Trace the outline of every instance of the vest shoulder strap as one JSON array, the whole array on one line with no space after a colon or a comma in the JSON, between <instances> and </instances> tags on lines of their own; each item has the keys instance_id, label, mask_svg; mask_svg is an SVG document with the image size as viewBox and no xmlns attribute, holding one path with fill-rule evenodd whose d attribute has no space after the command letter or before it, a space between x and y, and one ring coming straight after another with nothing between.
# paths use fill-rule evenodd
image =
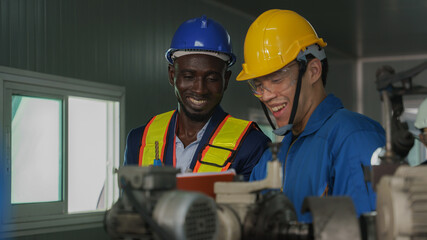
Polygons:
<instances>
[{"instance_id":1,"label":"vest shoulder strap","mask_svg":"<svg viewBox=\"0 0 427 240\"><path fill-rule=\"evenodd\" d=\"M204 147L193 171L196 172L218 172L227 170L230 166L234 157L249 129L253 122L235 118L228 115L220 124L215 131L209 140L208 144Z\"/></svg>"},{"instance_id":2,"label":"vest shoulder strap","mask_svg":"<svg viewBox=\"0 0 427 240\"><path fill-rule=\"evenodd\" d=\"M145 128L143 133L140 150L139 157L139 166L146 166L153 165L154 161L157 156L163 163L164 152L166 144L168 128L169 128L170 122L175 111L175 110L161 114L157 115L151 119ZM156 152L156 142L158 143L158 148Z\"/></svg>"}]
</instances>

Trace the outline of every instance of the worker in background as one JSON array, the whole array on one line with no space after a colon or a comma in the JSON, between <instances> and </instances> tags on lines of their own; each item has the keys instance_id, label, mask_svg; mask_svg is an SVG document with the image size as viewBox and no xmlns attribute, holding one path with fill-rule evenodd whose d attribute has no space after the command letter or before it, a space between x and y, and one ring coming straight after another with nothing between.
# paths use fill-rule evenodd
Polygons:
<instances>
[{"instance_id":1,"label":"worker in background","mask_svg":"<svg viewBox=\"0 0 427 240\"><path fill-rule=\"evenodd\" d=\"M147 166L155 164L154 159L161 161L161 165L171 165L179 169L183 172L218 172L227 170L231 168L248 180L252 170L260 158L270 140L259 129L255 123L235 118L227 113L219 106L227 86L232 72L228 69L235 63L236 58L232 51L230 37L225 28L217 22L204 16L200 18L190 19L179 26L172 39L171 46L166 52L165 57L169 63L168 72L170 85L172 86L178 102L177 109L152 117L146 125L134 129L128 134L124 165L132 165Z\"/></svg>"},{"instance_id":2,"label":"worker in background","mask_svg":"<svg viewBox=\"0 0 427 240\"><path fill-rule=\"evenodd\" d=\"M308 21L293 11L275 9L264 12L250 26L245 39L243 69L237 77L238 81L247 80L254 94L267 108L275 118L278 128L274 130L275 134L284 136L278 157L283 167L283 192L293 203L297 212L299 221L310 222L312 217L308 214L301 215L302 201L309 196L328 196L345 195L352 198L358 214L375 210L376 198L370 183L364 181L363 167L370 166L371 156L376 149L385 145L385 133L380 124L360 114L345 109L339 99L332 94L326 95L325 86L327 77L328 65L324 48L326 44L317 34ZM266 164L272 157L271 151L267 150L251 174L251 180L260 180L266 177Z\"/></svg>"},{"instance_id":3,"label":"worker in background","mask_svg":"<svg viewBox=\"0 0 427 240\"><path fill-rule=\"evenodd\" d=\"M427 98L420 104L414 125L416 128L420 130L420 132L418 136L421 143L422 142L426 148L427 146ZM427 165L427 160L420 164L423 165Z\"/></svg>"}]
</instances>

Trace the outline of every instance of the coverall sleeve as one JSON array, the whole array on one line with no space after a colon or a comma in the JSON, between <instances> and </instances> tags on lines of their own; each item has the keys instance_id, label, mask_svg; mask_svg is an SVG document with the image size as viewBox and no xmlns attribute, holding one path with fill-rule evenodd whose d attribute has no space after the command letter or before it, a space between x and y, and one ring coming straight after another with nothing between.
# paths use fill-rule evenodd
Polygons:
<instances>
[{"instance_id":1,"label":"coverall sleeve","mask_svg":"<svg viewBox=\"0 0 427 240\"><path fill-rule=\"evenodd\" d=\"M383 147L385 143L385 139L382 132L369 131L360 131L350 134L343 142L336 153L336 154L331 175L333 180L332 185L332 195L346 195L352 198L356 211L359 216L363 213L373 211L376 209L376 196L369 182L365 182L364 178L363 167L366 166L370 166L371 157L375 150L380 147Z\"/></svg>"},{"instance_id":2,"label":"coverall sleeve","mask_svg":"<svg viewBox=\"0 0 427 240\"><path fill-rule=\"evenodd\" d=\"M250 177L252 171L255 166L259 161L264 151L268 148L268 144L271 140L259 130L254 127L248 134L244 140L240 148L235 162L231 167L235 169L236 173L244 176L245 181L248 181Z\"/></svg>"},{"instance_id":3,"label":"coverall sleeve","mask_svg":"<svg viewBox=\"0 0 427 240\"><path fill-rule=\"evenodd\" d=\"M265 179L265 178L267 174L267 167L266 169L267 163L270 159L271 161L272 155L269 149L266 149L263 153L262 157L253 169L253 170L250 176L250 181L257 181Z\"/></svg>"}]
</instances>

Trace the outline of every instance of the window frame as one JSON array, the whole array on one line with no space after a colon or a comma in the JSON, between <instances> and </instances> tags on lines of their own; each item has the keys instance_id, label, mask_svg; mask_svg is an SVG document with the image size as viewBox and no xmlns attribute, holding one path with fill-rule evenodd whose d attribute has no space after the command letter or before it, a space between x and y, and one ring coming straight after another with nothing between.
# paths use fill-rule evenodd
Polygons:
<instances>
[{"instance_id":1,"label":"window frame","mask_svg":"<svg viewBox=\"0 0 427 240\"><path fill-rule=\"evenodd\" d=\"M0 98L3 102L0 106L0 118L1 122L0 129L1 136L0 143L0 152L2 160L0 164L0 183L2 202L0 217L0 236L5 237L13 237L37 234L90 228L102 226L104 211L100 210L92 212L78 213L67 213L68 205L67 187L68 183L68 96L114 101L119 102L119 127L113 134L119 134L118 147L113 154L119 158L117 162L108 167L109 174L114 175L114 171L123 161L123 156L125 140L125 87L93 82L18 69L0 66ZM62 192L62 201L57 202L20 204L13 206L11 202L11 106L11 97L15 94L39 97L61 99L62 103ZM110 203L115 199L109 199Z\"/></svg>"}]
</instances>

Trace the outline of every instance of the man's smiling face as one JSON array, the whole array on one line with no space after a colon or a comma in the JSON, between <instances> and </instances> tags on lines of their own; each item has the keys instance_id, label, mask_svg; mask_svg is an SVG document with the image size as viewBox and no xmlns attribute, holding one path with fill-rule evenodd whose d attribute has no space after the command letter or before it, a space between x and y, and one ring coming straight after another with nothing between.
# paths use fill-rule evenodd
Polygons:
<instances>
[{"instance_id":1,"label":"man's smiling face","mask_svg":"<svg viewBox=\"0 0 427 240\"><path fill-rule=\"evenodd\" d=\"M227 63L216 57L202 54L192 54L188 55L182 56L174 60L174 64L169 66L169 76L170 84L174 87L174 91L178 101L180 114L184 114L193 121L207 121L212 114L216 106L220 104L224 92L227 87L231 72L227 70Z\"/></svg>"}]
</instances>

